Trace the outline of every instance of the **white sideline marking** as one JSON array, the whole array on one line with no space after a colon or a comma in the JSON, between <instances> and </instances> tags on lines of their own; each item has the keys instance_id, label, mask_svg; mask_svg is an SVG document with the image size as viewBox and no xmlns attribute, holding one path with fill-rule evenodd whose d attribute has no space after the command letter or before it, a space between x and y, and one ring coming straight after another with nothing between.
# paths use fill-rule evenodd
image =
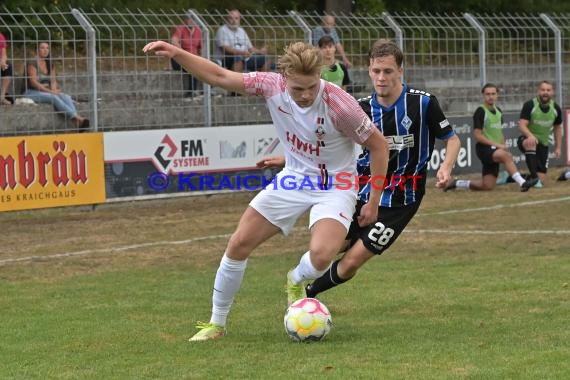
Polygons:
<instances>
[{"instance_id":1,"label":"white sideline marking","mask_svg":"<svg viewBox=\"0 0 570 380\"><path fill-rule=\"evenodd\" d=\"M442 211L436 212L423 213L419 213L415 216L422 216L441 215L461 213L493 210L505 208L512 208L528 206L543 204L547 203L569 201L570 197L563 197L561 198L552 199L533 201L529 201L511 204L501 204L490 206L475 208L459 209Z\"/></svg>"},{"instance_id":2,"label":"white sideline marking","mask_svg":"<svg viewBox=\"0 0 570 380\"><path fill-rule=\"evenodd\" d=\"M231 234L219 234L178 241L162 241L107 248L93 249L42 256L32 256L16 258L9 258L0 260L0 266L8 263L23 262L36 260L40 261L45 260L101 253L110 253L163 245L175 245L188 244L193 242L223 238L228 238ZM416 233L421 233L472 234L490 235L509 234L552 234L561 235L570 234L570 230L536 230L518 231L514 230L500 231L472 230L425 229L407 229L403 232ZM419 213L415 216L441 215L468 212L473 212L507 208L521 207L549 203L554 202L569 201L570 197L563 197L561 198L535 201L530 201L511 204L502 204L491 206L477 208L449 210L430 213ZM306 230L306 228L301 229Z\"/></svg>"},{"instance_id":3,"label":"white sideline marking","mask_svg":"<svg viewBox=\"0 0 570 380\"><path fill-rule=\"evenodd\" d=\"M176 245L187 244L199 241L223 238L227 238L232 234L221 234L219 235L213 235L178 241L161 241L130 245L125 246L96 249L92 249L74 252L63 253L43 256L32 256L17 258L11 258L0 260L0 265L9 263L39 260L39 261L57 258L71 257L99 253L106 253L119 252L149 247L164 245Z\"/></svg>"}]
</instances>

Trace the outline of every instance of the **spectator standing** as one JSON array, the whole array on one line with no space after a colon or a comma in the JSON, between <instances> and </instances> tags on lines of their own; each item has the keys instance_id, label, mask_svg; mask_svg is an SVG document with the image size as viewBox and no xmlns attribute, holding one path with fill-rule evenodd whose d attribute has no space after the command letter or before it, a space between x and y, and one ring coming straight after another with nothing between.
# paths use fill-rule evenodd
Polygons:
<instances>
[{"instance_id":1,"label":"spectator standing","mask_svg":"<svg viewBox=\"0 0 570 380\"><path fill-rule=\"evenodd\" d=\"M252 71L267 71L270 66L269 61L266 56L267 52L267 48L257 48L253 46L249 37L244 29L240 27L241 19L241 14L236 8L228 12L227 23L221 26L216 33L215 42L217 55L223 67L237 72Z\"/></svg>"},{"instance_id":2,"label":"spectator standing","mask_svg":"<svg viewBox=\"0 0 570 380\"><path fill-rule=\"evenodd\" d=\"M344 48L336 31L335 26L335 20L334 16L330 15L325 15L322 19L322 26L317 26L312 32L312 40L313 45L317 46L320 39L324 36L330 36L333 40L335 44L336 49L338 53L341 57L345 66L348 68L352 68L352 63L348 58L345 52Z\"/></svg>"},{"instance_id":3,"label":"spectator standing","mask_svg":"<svg viewBox=\"0 0 570 380\"><path fill-rule=\"evenodd\" d=\"M190 15L187 14L183 24L176 26L171 37L171 43L176 46L190 53L197 55L202 55L202 32ZM173 70L182 72L183 78L184 98L191 98L195 96L201 95L201 84L195 77L191 75L173 59L171 59L171 66Z\"/></svg>"},{"instance_id":4,"label":"spectator standing","mask_svg":"<svg viewBox=\"0 0 570 380\"><path fill-rule=\"evenodd\" d=\"M7 43L4 35L0 32L0 105L10 105L13 103L6 98L9 85L11 80L12 74L12 68L11 64L7 61Z\"/></svg>"}]
</instances>

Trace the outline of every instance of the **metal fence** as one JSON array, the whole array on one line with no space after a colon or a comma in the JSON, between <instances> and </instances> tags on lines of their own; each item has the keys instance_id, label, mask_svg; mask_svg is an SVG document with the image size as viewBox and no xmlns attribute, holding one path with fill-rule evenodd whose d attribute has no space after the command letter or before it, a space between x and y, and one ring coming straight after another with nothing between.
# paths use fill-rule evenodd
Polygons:
<instances>
[{"instance_id":1,"label":"metal fence","mask_svg":"<svg viewBox=\"0 0 570 380\"><path fill-rule=\"evenodd\" d=\"M214 60L214 37L217 29L225 23L227 11L173 11L110 10L96 11L76 9L64 10L0 10L0 30L8 41L8 55L14 69L14 77L9 90L10 96L18 103L24 102L22 92L25 85L24 68L27 62L34 59L38 41L49 41L62 90L76 99L79 112L90 118L92 129L103 131L265 123L271 120L262 100L249 97L230 96L220 89L205 86L203 97L185 98L183 89L184 73L171 70L170 63L164 58L142 54L142 48L147 42L157 39L169 40L173 30L189 13L203 31L203 56ZM371 89L367 74L367 52L371 43L380 38L394 39L405 51L405 81L413 86L425 89L437 95L447 115L468 115L481 103L480 88L485 81L497 83L501 90L500 103L505 110L519 110L523 102L534 95L538 81L545 79L555 82L557 100L563 107L570 94L570 14L391 14L336 14L336 28L352 63L350 92L357 97L367 95ZM242 15L241 24L255 45L268 47L268 57L274 64L289 42L300 40L310 41L313 28L321 24L321 14L291 12L284 14L265 12L249 12ZM49 133L74 131L74 126L48 104L18 104L0 107L0 135Z\"/></svg>"}]
</instances>

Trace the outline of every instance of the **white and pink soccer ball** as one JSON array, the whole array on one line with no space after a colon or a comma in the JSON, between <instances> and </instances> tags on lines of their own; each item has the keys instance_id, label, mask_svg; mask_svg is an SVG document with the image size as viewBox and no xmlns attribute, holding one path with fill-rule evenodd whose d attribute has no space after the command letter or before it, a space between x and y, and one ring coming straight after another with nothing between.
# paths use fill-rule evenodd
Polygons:
<instances>
[{"instance_id":1,"label":"white and pink soccer ball","mask_svg":"<svg viewBox=\"0 0 570 380\"><path fill-rule=\"evenodd\" d=\"M332 327L332 317L327 307L321 302L314 298L303 298L292 303L287 310L284 317L284 322L285 330L288 336L295 341L300 342L309 342L322 340L330 331Z\"/></svg>"}]
</instances>

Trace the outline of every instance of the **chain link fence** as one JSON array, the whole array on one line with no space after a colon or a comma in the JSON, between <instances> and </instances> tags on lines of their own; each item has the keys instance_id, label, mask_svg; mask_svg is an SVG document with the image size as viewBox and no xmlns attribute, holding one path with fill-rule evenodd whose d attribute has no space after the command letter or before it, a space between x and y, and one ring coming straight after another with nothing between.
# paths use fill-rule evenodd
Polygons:
<instances>
[{"instance_id":1,"label":"chain link fence","mask_svg":"<svg viewBox=\"0 0 570 380\"><path fill-rule=\"evenodd\" d=\"M8 58L14 69L7 96L17 104L0 107L0 135L75 132L75 126L49 104L29 104L23 94L27 80L24 73L25 64L35 59L38 42L45 41L50 44L51 54L63 92L73 95L79 113L90 118L92 130L106 131L268 123L270 118L263 101L252 97L231 96L221 89L204 86L202 96L184 97L185 73L173 70L167 59L141 53L146 42L157 39L170 40L174 28L190 16L202 31L203 56L215 61L215 33L226 21L227 11L164 10L160 11L125 10L10 10L0 8L0 31L6 37ZM475 14L385 13L372 15L335 14L336 28L353 66L350 70L351 84L347 89L356 97L369 95L371 88L367 72L367 55L370 44L381 38L394 39L405 51L404 78L407 83L435 94L448 115L469 115L481 103L480 88L484 82L495 82L501 89L500 104L504 110L519 110L523 102L534 95L538 81L545 79L555 82L557 100L562 107L569 96L570 14ZM311 42L312 29L322 24L322 16L316 13L245 12L240 23L256 47L266 46L273 71L280 54L289 43L300 40Z\"/></svg>"}]
</instances>

